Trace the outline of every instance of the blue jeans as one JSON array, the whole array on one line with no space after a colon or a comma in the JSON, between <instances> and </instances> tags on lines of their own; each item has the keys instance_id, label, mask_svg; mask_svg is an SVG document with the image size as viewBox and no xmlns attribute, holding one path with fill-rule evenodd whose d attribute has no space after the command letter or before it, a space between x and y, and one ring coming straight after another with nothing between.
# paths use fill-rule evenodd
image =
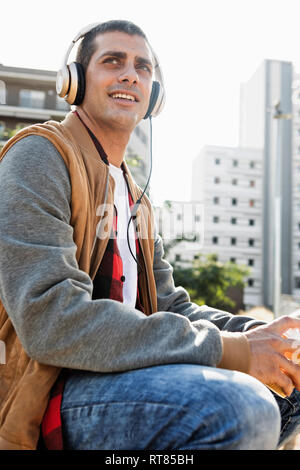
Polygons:
<instances>
[{"instance_id":1,"label":"blue jeans","mask_svg":"<svg viewBox=\"0 0 300 470\"><path fill-rule=\"evenodd\" d=\"M265 450L274 449L295 432L299 423L299 392L294 392L289 399L274 398L273 394L262 384L251 376L238 372L190 364L174 364L157 366L120 373L103 374L83 371L71 371L66 381L61 409L65 449L114 450L181 450L254 449Z\"/></svg>"}]
</instances>

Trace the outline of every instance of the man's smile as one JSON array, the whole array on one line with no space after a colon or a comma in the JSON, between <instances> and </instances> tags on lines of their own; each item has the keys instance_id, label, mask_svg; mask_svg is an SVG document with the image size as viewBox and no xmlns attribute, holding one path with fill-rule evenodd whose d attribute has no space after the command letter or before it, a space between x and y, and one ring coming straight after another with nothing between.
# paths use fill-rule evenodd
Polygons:
<instances>
[{"instance_id":1,"label":"man's smile","mask_svg":"<svg viewBox=\"0 0 300 470\"><path fill-rule=\"evenodd\" d=\"M139 100L136 93L129 92L126 90L119 90L118 91L114 91L114 92L109 94L110 97L118 102L125 104L129 104L137 102L139 102Z\"/></svg>"}]
</instances>

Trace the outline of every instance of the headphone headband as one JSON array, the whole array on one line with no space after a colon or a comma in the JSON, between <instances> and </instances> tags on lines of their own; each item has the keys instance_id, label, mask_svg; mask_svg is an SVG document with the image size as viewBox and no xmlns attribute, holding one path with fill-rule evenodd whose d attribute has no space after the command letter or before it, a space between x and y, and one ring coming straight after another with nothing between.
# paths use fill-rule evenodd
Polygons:
<instances>
[{"instance_id":1,"label":"headphone headband","mask_svg":"<svg viewBox=\"0 0 300 470\"><path fill-rule=\"evenodd\" d=\"M56 88L57 94L70 104L79 105L83 100L85 88L85 79L82 65L76 62L68 63L69 56L75 44L90 31L102 23L92 23L81 29L75 36L67 50L61 67L57 74L56 83ZM150 116L156 117L163 109L165 101L165 95L163 75L159 63L158 58L150 44L148 42L154 61L154 71L155 81L153 81L152 90L148 109L144 119L148 118Z\"/></svg>"}]
</instances>

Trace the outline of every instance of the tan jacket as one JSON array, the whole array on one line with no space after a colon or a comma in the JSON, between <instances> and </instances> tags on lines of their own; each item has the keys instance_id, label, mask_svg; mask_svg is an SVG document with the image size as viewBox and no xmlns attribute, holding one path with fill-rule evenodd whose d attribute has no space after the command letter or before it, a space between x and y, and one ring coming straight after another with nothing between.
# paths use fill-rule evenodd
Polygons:
<instances>
[{"instance_id":1,"label":"tan jacket","mask_svg":"<svg viewBox=\"0 0 300 470\"><path fill-rule=\"evenodd\" d=\"M151 205L147 197L143 197L143 201L138 210L136 228L139 234L142 256L142 273L139 277L141 299L147 316L159 311L153 322L149 321L147 335L148 347L153 349L153 343L151 337L161 345L162 338L167 350L164 357L154 349L149 363L190 362L248 372L250 354L249 345L245 335L235 331L245 331L256 323L253 319L245 317L235 318L229 314L191 303L185 290L174 286L171 267L163 258L163 249L161 241L154 242L154 226ZM21 139L29 135L45 136L56 148L63 159L70 178L71 196L71 216L70 223L73 229L73 239L77 248L76 257L80 270L86 272L93 281L97 272L107 244L113 217L113 202L114 182L107 165L100 159L97 151L86 129L75 115L69 114L62 123L52 122L32 126L21 131L7 143L0 155L0 160L13 145ZM48 403L50 391L57 378L61 368L42 364L30 358L22 347L11 320L0 301L0 339L6 343L6 364L0 366L0 449L35 449L38 441L42 419ZM141 190L135 184L125 164L124 164L126 176L134 202L141 194ZM12 310L10 318L17 317ZM219 332L225 327L229 331ZM146 364L143 358L142 367Z\"/></svg>"},{"instance_id":2,"label":"tan jacket","mask_svg":"<svg viewBox=\"0 0 300 470\"><path fill-rule=\"evenodd\" d=\"M63 158L70 176L71 188L77 188L72 191L71 202L72 211L71 222L74 232L74 241L77 247L76 257L80 269L86 272L93 280L98 269L109 238L96 237L97 224L101 221L101 215L96 215L97 208L105 203L110 217L103 217L108 224L112 223L113 192L114 184L112 178L108 186L108 167L100 159L97 151L85 128L74 114L70 113L62 123L51 121L31 126L22 130L5 145L0 155L0 161L15 142L29 135L37 135L45 137L54 145ZM10 319L0 300L0 340L4 341L6 348L6 365L0 365L0 449L35 449L39 438L40 426L49 398L51 388L55 382L61 369L53 366L43 365L28 357L20 342ZM145 268L141 277L141 297L147 316L157 311L156 287L153 272L154 237L153 214L148 197L144 197L137 213L137 230L144 235L140 239L143 262ZM134 182L125 163L125 172L134 201L141 195L141 191ZM105 233L110 234L110 226Z\"/></svg>"}]
</instances>

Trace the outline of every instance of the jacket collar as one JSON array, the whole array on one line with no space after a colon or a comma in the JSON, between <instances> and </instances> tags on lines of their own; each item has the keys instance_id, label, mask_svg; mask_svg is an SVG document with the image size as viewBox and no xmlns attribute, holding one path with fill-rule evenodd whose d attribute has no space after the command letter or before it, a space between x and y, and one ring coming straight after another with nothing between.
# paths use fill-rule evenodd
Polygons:
<instances>
[{"instance_id":1,"label":"jacket collar","mask_svg":"<svg viewBox=\"0 0 300 470\"><path fill-rule=\"evenodd\" d=\"M86 127L76 115L72 112L70 112L61 123L72 135L74 139L81 151L83 153L96 160L98 163L100 165L107 170L107 164L101 159L93 141ZM131 173L125 161L123 161L122 166L126 179L128 183L131 194L133 199L135 203L140 194L137 189L132 177Z\"/></svg>"},{"instance_id":2,"label":"jacket collar","mask_svg":"<svg viewBox=\"0 0 300 470\"><path fill-rule=\"evenodd\" d=\"M87 155L95 160L104 168L108 166L99 158L99 154L92 139L83 123L80 120L73 112L69 112L66 117L61 123L67 131L71 133L74 140L77 144L83 154L87 154Z\"/></svg>"}]
</instances>

